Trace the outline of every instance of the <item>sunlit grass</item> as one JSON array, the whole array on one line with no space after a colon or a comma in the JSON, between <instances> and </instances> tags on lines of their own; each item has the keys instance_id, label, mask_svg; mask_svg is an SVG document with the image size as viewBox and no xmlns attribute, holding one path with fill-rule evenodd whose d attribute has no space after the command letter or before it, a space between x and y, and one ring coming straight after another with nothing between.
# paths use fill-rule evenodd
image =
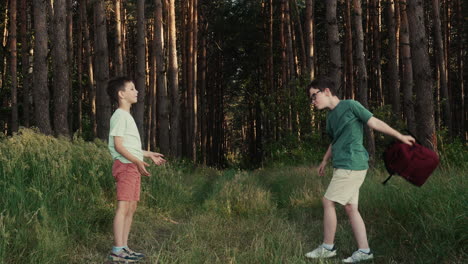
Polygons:
<instances>
[{"instance_id":1,"label":"sunlit grass","mask_svg":"<svg viewBox=\"0 0 468 264\"><path fill-rule=\"evenodd\" d=\"M331 177L331 169L324 178L318 176L314 166L274 166L253 171L229 170L222 171L175 162L162 167L150 166L151 177L142 179L142 193L130 239L132 248L144 251L148 256L145 263L337 263L356 249L352 231L343 209L337 206L339 222L336 239L339 257L324 261L312 261L305 259L304 254L322 242L322 214L321 199ZM114 181L110 172L112 161L105 144L99 141L85 142L79 139L69 140L44 136L24 129L18 136L0 139L0 263L104 263L112 244L112 221L115 203ZM453 163L444 156L443 163L422 188L415 187L396 176L385 187L381 183L387 175L382 168L370 170L360 193L360 210L367 225L369 242L376 255L375 263L463 263L467 258L468 232L466 226L468 202L466 163L459 160ZM464 159L463 149L458 151L452 146L445 146L452 159Z\"/></svg>"}]
</instances>

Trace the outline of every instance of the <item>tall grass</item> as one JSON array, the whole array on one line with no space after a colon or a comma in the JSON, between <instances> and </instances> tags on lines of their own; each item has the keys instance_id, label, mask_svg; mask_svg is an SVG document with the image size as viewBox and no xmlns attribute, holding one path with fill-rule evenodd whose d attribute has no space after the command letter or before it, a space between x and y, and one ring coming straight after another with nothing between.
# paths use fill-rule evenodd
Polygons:
<instances>
[{"instance_id":1,"label":"tall grass","mask_svg":"<svg viewBox=\"0 0 468 264\"><path fill-rule=\"evenodd\" d=\"M253 171L229 170L222 171L173 162L165 166L149 168L152 176L143 178L141 200L135 218L130 240L131 246L148 254L145 263L337 263L356 249L352 231L342 208L337 207L339 222L336 239L339 257L324 261L308 261L303 255L322 242L322 214L321 199L330 179L331 171L324 177L319 177L312 166L274 166ZM115 201L114 181L110 173L112 161L104 143L51 138L25 129L17 136L0 139L0 263L104 263L112 242L112 223ZM370 170L360 193L360 210L367 225L369 241L376 258L374 263L463 263L467 258L468 233L466 226L468 203L466 163L460 162L455 166L443 159L444 163L422 188L415 187L395 176L386 187L380 183L386 176L382 169Z\"/></svg>"}]
</instances>

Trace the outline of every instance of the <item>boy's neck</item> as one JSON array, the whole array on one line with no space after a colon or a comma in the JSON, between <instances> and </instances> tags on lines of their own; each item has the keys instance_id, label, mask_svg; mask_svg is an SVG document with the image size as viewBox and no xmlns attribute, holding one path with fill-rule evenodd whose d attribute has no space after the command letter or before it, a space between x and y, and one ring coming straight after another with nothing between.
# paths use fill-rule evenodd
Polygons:
<instances>
[{"instance_id":1,"label":"boy's neck","mask_svg":"<svg viewBox=\"0 0 468 264\"><path fill-rule=\"evenodd\" d=\"M336 96L334 96L330 98L330 102L329 109L332 110L340 103L340 99Z\"/></svg>"},{"instance_id":2,"label":"boy's neck","mask_svg":"<svg viewBox=\"0 0 468 264\"><path fill-rule=\"evenodd\" d=\"M131 104L125 101L121 100L120 102L119 100L119 109L129 112L130 112Z\"/></svg>"}]
</instances>

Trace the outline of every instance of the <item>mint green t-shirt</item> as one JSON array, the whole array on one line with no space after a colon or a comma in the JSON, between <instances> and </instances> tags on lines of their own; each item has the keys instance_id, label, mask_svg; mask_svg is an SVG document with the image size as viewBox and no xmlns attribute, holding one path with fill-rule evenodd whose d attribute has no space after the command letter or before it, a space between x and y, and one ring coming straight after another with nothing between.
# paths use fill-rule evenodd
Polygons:
<instances>
[{"instance_id":1,"label":"mint green t-shirt","mask_svg":"<svg viewBox=\"0 0 468 264\"><path fill-rule=\"evenodd\" d=\"M336 168L352 170L364 170L368 169L368 161L369 157L367 152L363 145L363 125L372 117L372 113L362 106L359 102L352 100L341 100L333 110L329 111L327 118L327 124L326 128L328 133L332 139L332 157L333 167Z\"/></svg>"},{"instance_id":2,"label":"mint green t-shirt","mask_svg":"<svg viewBox=\"0 0 468 264\"><path fill-rule=\"evenodd\" d=\"M108 147L113 158L119 160L123 163L132 163L115 150L114 140L114 136L118 136L123 137L123 145L131 154L135 156L139 159L143 161L143 153L141 143L140 135L136 124L134 119L130 113L126 111L121 109L117 109L113 114L110 120L109 144Z\"/></svg>"}]
</instances>

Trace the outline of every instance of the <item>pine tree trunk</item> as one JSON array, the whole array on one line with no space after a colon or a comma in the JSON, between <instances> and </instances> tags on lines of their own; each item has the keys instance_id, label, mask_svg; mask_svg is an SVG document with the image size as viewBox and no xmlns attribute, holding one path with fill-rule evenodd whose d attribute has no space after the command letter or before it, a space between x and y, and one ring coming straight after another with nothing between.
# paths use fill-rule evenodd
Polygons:
<instances>
[{"instance_id":1,"label":"pine tree trunk","mask_svg":"<svg viewBox=\"0 0 468 264\"><path fill-rule=\"evenodd\" d=\"M353 47L352 49L353 43L352 33L351 12L351 0L346 0L345 19L345 55L346 53L345 62L346 60L345 67L345 85L344 98L354 98L354 78L353 55Z\"/></svg>"},{"instance_id":2,"label":"pine tree trunk","mask_svg":"<svg viewBox=\"0 0 468 264\"><path fill-rule=\"evenodd\" d=\"M85 16L82 11L82 6L83 5L82 1L79 5L78 15L79 13L79 20L77 23L77 54L76 52L77 57L76 61L78 80L78 92L77 109L77 113L78 129L80 135L83 131L83 109L82 104L84 100L83 89L83 25L82 20L83 22L83 16Z\"/></svg>"},{"instance_id":3,"label":"pine tree trunk","mask_svg":"<svg viewBox=\"0 0 468 264\"><path fill-rule=\"evenodd\" d=\"M368 100L368 78L366 65L365 61L364 46L364 36L362 24L362 11L361 0L353 0L354 25L356 34L356 49L355 49L357 68L358 94L358 100L363 106L367 108L369 107ZM365 127L366 143L370 158L370 162L372 165L375 155L375 142L374 137L373 130L366 126Z\"/></svg>"},{"instance_id":4,"label":"pine tree trunk","mask_svg":"<svg viewBox=\"0 0 468 264\"><path fill-rule=\"evenodd\" d=\"M197 64L198 50L198 0L193 0L193 18L192 25L193 37L192 44L193 48L192 71L193 69L192 78L193 99L192 102L193 108L191 117L192 133L191 137L193 138L192 147L191 152L192 150L192 160L195 164L197 161L197 156L198 136L199 135L198 130L198 107L197 84L197 77L198 73L197 70L198 62Z\"/></svg>"},{"instance_id":5,"label":"pine tree trunk","mask_svg":"<svg viewBox=\"0 0 468 264\"><path fill-rule=\"evenodd\" d=\"M207 105L206 101L207 95L206 90L207 92L207 33L208 29L206 19L202 17L204 19L200 22L203 26L203 30L201 33L201 40L200 47L201 51L200 58L200 79L199 77L200 85L200 113L199 111L200 122L201 160L202 164L207 165L207 152L208 148L207 135Z\"/></svg>"},{"instance_id":6,"label":"pine tree trunk","mask_svg":"<svg viewBox=\"0 0 468 264\"><path fill-rule=\"evenodd\" d=\"M23 81L22 85L23 91L23 120L25 128L30 126L30 78L29 70L30 66L29 58L30 59L29 53L30 47L28 33L28 28L30 27L28 17L29 6L26 0L21 0L20 5L20 27L22 62L22 71Z\"/></svg>"},{"instance_id":7,"label":"pine tree trunk","mask_svg":"<svg viewBox=\"0 0 468 264\"><path fill-rule=\"evenodd\" d=\"M97 130L97 137L103 140L107 140L109 131L109 122L111 115L111 108L109 99L106 90L107 84L109 77L109 62L108 51L106 19L104 8L104 4L101 0L94 3L95 29L95 54L96 76L96 100L97 106L96 110Z\"/></svg>"},{"instance_id":8,"label":"pine tree trunk","mask_svg":"<svg viewBox=\"0 0 468 264\"><path fill-rule=\"evenodd\" d=\"M66 17L66 0L54 0L54 35L55 39L53 47L53 53L54 55L52 59L54 67L54 111L54 128L57 135L69 136L68 117L68 106L70 89L69 84L69 68L67 50Z\"/></svg>"},{"instance_id":9,"label":"pine tree trunk","mask_svg":"<svg viewBox=\"0 0 468 264\"><path fill-rule=\"evenodd\" d=\"M168 5L169 12L168 16L169 36L169 65L168 69L169 77L169 82L171 93L171 104L172 108L171 115L171 134L170 138L171 144L171 154L178 157L180 154L180 136L179 127L180 121L179 112L180 106L178 76L177 48L177 44L175 14L175 0L169 0L169 7Z\"/></svg>"},{"instance_id":10,"label":"pine tree trunk","mask_svg":"<svg viewBox=\"0 0 468 264\"><path fill-rule=\"evenodd\" d=\"M145 83L146 77L146 65L145 24L145 16L144 12L145 6L145 1L137 1L137 32L136 36L137 40L136 51L136 81L135 85L138 92L138 101L134 107L134 117L141 137L142 143L146 142L146 138L144 126L145 101L146 87Z\"/></svg>"},{"instance_id":11,"label":"pine tree trunk","mask_svg":"<svg viewBox=\"0 0 468 264\"><path fill-rule=\"evenodd\" d=\"M12 132L17 132L19 127L18 106L18 99L17 68L17 0L10 0L10 10L9 33L9 41L10 67L11 89L11 101L12 117L12 121L11 128Z\"/></svg>"},{"instance_id":12,"label":"pine tree trunk","mask_svg":"<svg viewBox=\"0 0 468 264\"><path fill-rule=\"evenodd\" d=\"M342 87L342 61L341 56L339 34L336 15L337 11L337 0L330 0L326 2L326 11L327 29L329 49L330 64L329 71L329 76L333 81L337 91L337 95L341 98L343 94Z\"/></svg>"},{"instance_id":13,"label":"pine tree trunk","mask_svg":"<svg viewBox=\"0 0 468 264\"><path fill-rule=\"evenodd\" d=\"M458 34L457 57L457 62L458 74L459 78L458 80L460 95L460 114L462 118L459 119L460 127L460 134L465 141L468 141L468 115L467 100L468 96L465 94L465 90L464 81L468 70L465 66L464 61L468 53L463 49L465 48L464 44L467 41L466 36L467 28L463 21L463 11L466 13L467 5L464 6L465 10L463 10L462 6L462 2L459 0L457 0L457 20ZM462 34L464 29L465 34Z\"/></svg>"},{"instance_id":14,"label":"pine tree trunk","mask_svg":"<svg viewBox=\"0 0 468 264\"><path fill-rule=\"evenodd\" d=\"M93 136L96 137L97 135L97 129L96 106L96 94L94 74L93 61L93 56L91 48L91 41L90 37L88 20L87 9L87 0L83 0L81 3L82 5L81 9L83 21L82 21L84 37L85 51L85 64L87 69L88 77L88 85L89 103L91 107L90 115L90 119Z\"/></svg>"},{"instance_id":15,"label":"pine tree trunk","mask_svg":"<svg viewBox=\"0 0 468 264\"><path fill-rule=\"evenodd\" d=\"M414 135L416 135L416 124L414 111L413 92L413 85L414 87L411 53L410 43L409 36L409 29L407 15L407 9L406 0L400 0L401 26L401 31L400 44L401 48L402 70L402 78L401 87L403 95L403 105L404 115L406 119L407 129Z\"/></svg>"},{"instance_id":16,"label":"pine tree trunk","mask_svg":"<svg viewBox=\"0 0 468 264\"><path fill-rule=\"evenodd\" d=\"M52 131L50 121L49 104L50 98L48 84L48 62L47 64L48 46L47 17L46 5L45 1L40 1L38 0L33 2L34 6L34 30L35 34L34 43L33 74L33 83L34 85L33 90L35 110L35 121L37 126L41 132L48 135L52 134Z\"/></svg>"},{"instance_id":17,"label":"pine tree trunk","mask_svg":"<svg viewBox=\"0 0 468 264\"><path fill-rule=\"evenodd\" d=\"M306 0L306 17L305 22L306 24L305 28L306 32L306 40L307 46L306 51L306 55L308 71L308 75L311 80L315 78L314 51L313 31L314 27L314 14L313 16L314 11L313 7L314 5L314 1L312 0ZM271 12L272 14L272 9ZM272 26L272 21L271 24Z\"/></svg>"},{"instance_id":18,"label":"pine tree trunk","mask_svg":"<svg viewBox=\"0 0 468 264\"><path fill-rule=\"evenodd\" d=\"M155 0L155 27L154 50L156 54L156 62L157 74L156 78L157 82L157 118L159 125L157 139L161 152L165 154L170 153L169 119L169 112L167 83L166 68L164 57L164 33L162 9L162 5L161 0Z\"/></svg>"},{"instance_id":19,"label":"pine tree trunk","mask_svg":"<svg viewBox=\"0 0 468 264\"><path fill-rule=\"evenodd\" d=\"M410 32L410 36L412 59L412 63L414 74L416 97L416 115L418 116L417 125L417 135L422 144L435 150L437 149L437 139L435 133L433 94L434 90L429 61L428 46L424 22L424 17L423 0L408 0L408 6L407 15Z\"/></svg>"},{"instance_id":20,"label":"pine tree trunk","mask_svg":"<svg viewBox=\"0 0 468 264\"><path fill-rule=\"evenodd\" d=\"M448 131L452 131L451 123L450 102L448 94L448 89L446 75L445 76L446 69L446 65L444 55L444 49L443 45L441 28L440 13L440 6L438 0L432 0L433 21L435 40L435 46L437 61L439 72L438 76L439 76L440 91L442 107L443 116L444 124L448 129Z\"/></svg>"},{"instance_id":21,"label":"pine tree trunk","mask_svg":"<svg viewBox=\"0 0 468 264\"><path fill-rule=\"evenodd\" d=\"M115 7L116 29L116 35L114 39L115 41L115 72L116 76L122 76L123 74L123 64L122 43L122 29L121 8L121 1L123 0L115 0ZM140 2L142 1L137 1L137 6Z\"/></svg>"},{"instance_id":22,"label":"pine tree trunk","mask_svg":"<svg viewBox=\"0 0 468 264\"><path fill-rule=\"evenodd\" d=\"M382 78L381 55L381 13L380 0L373 0L373 26L372 30L373 46L373 55L372 59L373 59L374 80L374 84L375 90L372 94L374 94L373 100L377 105L381 105L385 104L383 93Z\"/></svg>"},{"instance_id":23,"label":"pine tree trunk","mask_svg":"<svg viewBox=\"0 0 468 264\"><path fill-rule=\"evenodd\" d=\"M387 16L386 14L389 40L388 61L389 59L388 70L388 77L389 97L392 107L392 111L396 119L399 119L400 115L400 86L398 74L398 63L396 34L395 17L395 6L394 1L390 1L392 2L387 3L386 10L387 8Z\"/></svg>"}]
</instances>

